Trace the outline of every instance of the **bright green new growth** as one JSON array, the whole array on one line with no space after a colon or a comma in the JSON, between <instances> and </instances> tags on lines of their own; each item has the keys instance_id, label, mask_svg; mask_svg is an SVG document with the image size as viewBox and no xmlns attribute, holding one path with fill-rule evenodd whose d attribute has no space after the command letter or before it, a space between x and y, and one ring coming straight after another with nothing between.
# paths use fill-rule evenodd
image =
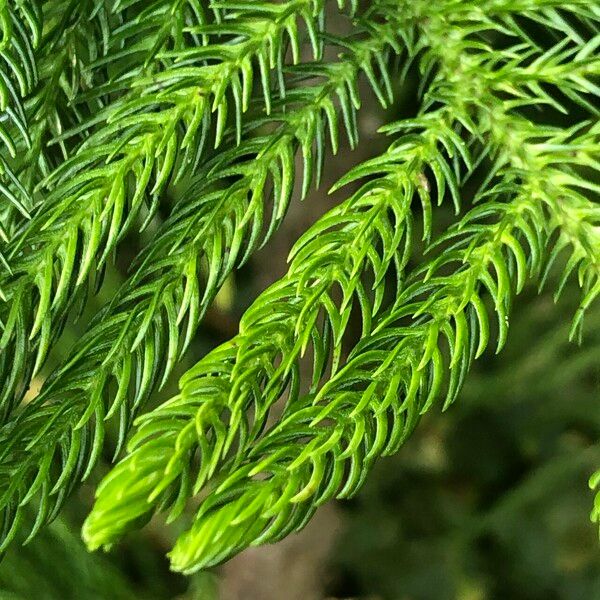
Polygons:
<instances>
[{"instance_id":1,"label":"bright green new growth","mask_svg":"<svg viewBox=\"0 0 600 600\"><path fill-rule=\"evenodd\" d=\"M353 142L356 134L351 125L358 101L354 84L360 70L371 70L372 55L393 41L383 27L377 27L362 39L350 44L346 52L353 54L346 64L302 65L292 71L299 76L319 76L323 83L307 90L290 90L286 97L287 112L274 111L267 121L276 126L271 133L252 139L219 156L215 164L209 166L199 185L193 187L180 202L131 277L85 335L65 367L53 374L35 402L21 412L19 431L3 437L3 458L0 468L19 473L21 504L26 503L39 486L47 501L61 503L62 497L56 493L66 481L73 481L90 472L101 446L105 421L119 415L122 439L127 431L129 423L151 391L165 381L177 359L186 348L204 312L229 273L277 228L287 209L293 187L295 146L300 146L305 167L304 190L310 185L312 171L320 171L325 133L337 144L338 128L335 99L339 99L348 117L348 134ZM53 474L48 458L51 443L64 464L58 475ZM264 223L269 184L273 185L270 223ZM235 178L234 183L223 186L224 175ZM51 432L45 429L48 418L56 422ZM389 92L378 88L378 94L383 101ZM111 379L115 379L116 393L110 392ZM86 435L95 437L91 445L84 442ZM46 443L41 447L36 443L42 434Z\"/></svg>"},{"instance_id":2,"label":"bright green new growth","mask_svg":"<svg viewBox=\"0 0 600 600\"><path fill-rule=\"evenodd\" d=\"M590 59L598 40L574 42L568 38L535 58L535 68L522 66L516 47L494 52L458 35L452 47L435 35L454 33L450 22L444 21L427 27L431 39L423 64L435 59L443 64L429 96L448 104L400 127L421 132L401 138L387 153L346 178L386 174L366 184L356 195L324 217L296 244L288 276L263 294L242 319L240 335L205 358L183 378L181 395L140 419L141 428L130 443L131 453L101 485L98 502L83 531L91 547L109 542L157 508L171 507L170 520L178 516L190 494L197 494L215 473L231 473L202 504L192 529L181 537L171 556L175 570L190 571L219 562L249 544L276 540L304 524L318 505L333 496L346 497L354 493L375 457L395 451L445 386L447 407L456 396L472 360L487 347L490 326L482 292L491 294L499 321L499 349L505 341L512 295L540 270L542 253L555 229L561 228L555 255L568 243L575 245L566 275L579 263L586 292L582 312L597 293L598 271L595 257L597 210L577 192L577 186L597 190L583 180L569 180L568 164L594 167L598 133L587 126L584 134L540 128L498 106L500 92L510 91L515 106L556 101L540 87L562 71L571 98L594 111L586 97L600 63ZM451 125L461 123L471 137L488 136L487 152L497 156L490 201L473 210L450 235L451 248L422 273L415 274L385 316L376 317L385 293L385 276L395 260L398 282L409 255L411 223L410 203L416 192L421 198L429 237L429 184L423 172L425 165L434 173L441 200L446 182L458 202L456 175L436 146L447 149L450 158L461 156L467 170L473 168L466 147ZM361 309L364 339L347 364L336 374L342 338L355 296ZM315 358L310 395L298 399L298 358L311 341ZM287 390L289 397L282 422L260 440L269 409ZM360 276L371 269L374 297L365 289ZM459 266L452 278L435 274L450 264ZM461 77L452 78L459 64L469 57ZM330 381L319 386L331 357ZM339 306L331 295L337 285L342 289ZM571 147L582 148L581 156L571 160ZM478 33L491 27L485 22L474 28ZM452 352L445 360L442 339ZM497 204L506 195L510 203Z\"/></svg>"},{"instance_id":3,"label":"bright green new growth","mask_svg":"<svg viewBox=\"0 0 600 600\"><path fill-rule=\"evenodd\" d=\"M529 281L543 286L554 262L564 263L558 293L575 272L583 294L570 337L580 337L585 312L600 293L599 125L600 5L584 0L496 0L484 4L470 0L378 0L353 22L354 34L344 43L326 31L325 1L211 2L210 10L197 1L115 2L94 1L93 20L74 18L73 35L97 35L97 49L87 53L86 83L68 90L68 107L43 92L45 111L36 134L38 172L22 171L37 187L31 206L39 206L31 220L16 224L4 250L8 269L0 274L2 335L1 342L0 502L4 547L15 537L27 504L39 505L31 536L57 513L70 491L89 475L104 445L104 421L119 417L118 453L151 393L163 385L189 345L201 319L228 275L271 237L284 218L298 177L303 198L313 180L319 184L326 146L337 151L340 117L352 146L357 144L358 79L362 73L382 105L392 104L392 92L414 60L419 64L422 98L417 116L385 127L396 139L386 152L351 170L336 187L360 181L359 189L317 221L293 246L288 273L258 297L242 318L239 334L201 359L181 380L178 396L139 418L126 455L103 481L82 533L90 549L109 545L160 510L169 510L168 521L182 517L192 496L203 496L190 527L181 535L170 555L173 569L187 573L219 563L249 546L276 541L303 527L323 502L354 495L378 457L396 452L424 414L442 398L445 409L457 398L472 363L495 339L498 352L504 345L515 298ZM47 380L37 398L23 408L17 404L77 303L84 303L95 272L101 272L127 230L149 223L170 184L193 178L109 305L98 313L67 360ZM465 213L444 235L435 234L435 205L448 200ZM418 231L431 256L422 267L408 271ZM349 319L358 311L363 331L347 357ZM48 135L61 145L62 160L45 163L42 150ZM566 125L550 128L533 109L563 112ZM465 183L484 169L483 182L470 208ZM315 62L298 64L302 41L307 40ZM321 61L323 46L339 49L336 61ZM46 75L48 82L63 79L67 63ZM299 364L308 352L314 360L308 377ZM600 522L600 493L592 517ZM296 154L302 158L302 175L297 177ZM540 27L548 39L535 41ZM589 483L600 485L599 473Z\"/></svg>"}]
</instances>

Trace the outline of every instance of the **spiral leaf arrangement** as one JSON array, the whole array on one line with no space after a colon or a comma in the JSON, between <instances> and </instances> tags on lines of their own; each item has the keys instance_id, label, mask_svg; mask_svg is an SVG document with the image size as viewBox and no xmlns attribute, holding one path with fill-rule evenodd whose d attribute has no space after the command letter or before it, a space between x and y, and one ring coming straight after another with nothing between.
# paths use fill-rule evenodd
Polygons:
<instances>
[{"instance_id":1,"label":"spiral leaf arrangement","mask_svg":"<svg viewBox=\"0 0 600 600\"><path fill-rule=\"evenodd\" d=\"M117 463L98 488L96 502L82 532L90 549L108 546L164 509L170 521L195 514L170 553L172 568L185 574L220 563L249 546L276 541L303 527L323 502L354 495L377 458L397 452L425 412L440 403L446 410L458 397L472 364L493 343L500 352L509 334L509 319L518 295L529 282L544 288L553 265L563 269L556 296L574 274L581 289L581 304L573 319L571 338L582 336L584 315L600 293L600 166L599 87L600 5L584 0L441 0L376 0L362 13L357 3L298 0L246 2L182 0L34 3L2 2L2 140L11 157L5 160L4 270L0 274L0 506L3 549L14 539L31 504L38 511L29 538L57 514L70 492L90 476L104 446L106 423L118 419ZM181 378L179 395L146 413L147 400L167 382L226 278L274 235L296 194L304 199L312 182L319 186L328 148L335 154L342 129L353 147L359 144L357 121L364 79L372 96L387 108L415 63L421 80L417 115L383 127L394 139L386 151L347 172L334 189L354 184L358 189L319 219L293 246L287 274L263 292L243 315L238 334L206 355ZM29 403L20 401L70 317L85 305L127 233L152 223L160 205L169 213L132 264L130 274L110 302L96 314L75 347ZM341 10L353 28L344 40L327 29L326 10ZM450 202L457 221L440 233L436 206ZM544 110L564 115L562 127L545 124ZM350 315L359 313L362 326L358 339L349 332ZM467 191L471 178L483 180L475 196ZM428 258L412 267L423 246ZM600 499L591 517L600 522ZM70 18L59 26L60 10ZM312 368L300 367L310 355Z\"/></svg>"}]
</instances>

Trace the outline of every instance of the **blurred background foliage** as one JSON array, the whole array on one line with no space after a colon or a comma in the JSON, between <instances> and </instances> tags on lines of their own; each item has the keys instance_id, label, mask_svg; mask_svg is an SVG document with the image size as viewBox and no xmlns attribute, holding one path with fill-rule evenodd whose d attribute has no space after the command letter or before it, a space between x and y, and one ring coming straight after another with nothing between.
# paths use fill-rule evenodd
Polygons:
<instances>
[{"instance_id":1,"label":"blurred background foliage","mask_svg":"<svg viewBox=\"0 0 600 600\"><path fill-rule=\"evenodd\" d=\"M509 344L499 356L489 353L474 365L458 402L447 412L431 411L397 456L380 461L360 493L352 500L323 508L304 531L272 547L251 549L215 571L186 578L169 572L165 556L177 533L155 521L107 554L88 554L79 536L80 526L92 502L94 486L108 469L112 458L108 449L96 476L74 495L62 515L25 547L14 543L0 565L0 599L41 600L185 599L190 600L308 600L354 598L369 600L585 600L600 598L600 552L597 529L588 521L593 499L587 485L588 477L600 464L600 412L598 408L600 385L600 307L589 313L582 345L568 343L569 323L577 305L579 292L573 285L556 304L549 294L530 288L519 298L510 327ZM387 115L371 100L360 113L361 144L355 152L343 146L336 157L329 156L321 190L291 207L287 220L269 245L227 283L209 312L187 357L155 402L169 398L176 390L177 376L211 348L235 334L239 317L258 293L285 272L287 253L300 234L333 204L349 195L347 189L328 197L326 190L351 166L382 151L388 141L375 130L384 122L414 114L418 107L416 72L399 93L399 103ZM116 264L107 271L102 287L78 322L69 324L46 367L46 375L68 352L93 314L109 299L126 276L128 265L168 213L168 197L153 225L142 234L130 235ZM438 231L454 219L447 205L435 213ZM31 391L34 396L44 376L42 372Z\"/></svg>"}]
</instances>

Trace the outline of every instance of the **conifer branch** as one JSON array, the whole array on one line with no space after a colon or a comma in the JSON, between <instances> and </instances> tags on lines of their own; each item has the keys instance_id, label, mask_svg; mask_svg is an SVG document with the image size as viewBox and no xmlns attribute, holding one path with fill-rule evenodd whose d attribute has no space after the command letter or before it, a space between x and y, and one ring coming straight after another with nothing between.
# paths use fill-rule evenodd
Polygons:
<instances>
[{"instance_id":1,"label":"conifer branch","mask_svg":"<svg viewBox=\"0 0 600 600\"><path fill-rule=\"evenodd\" d=\"M600 526L600 469L591 476L589 482L589 486L591 490L596 490L596 493L590 518L592 522L594 522Z\"/></svg>"},{"instance_id":2,"label":"conifer branch","mask_svg":"<svg viewBox=\"0 0 600 600\"><path fill-rule=\"evenodd\" d=\"M366 335L379 300L371 306L361 282L349 239L327 233L332 224L346 226L347 204L323 220L300 243L294 260L305 265L305 274L292 262L290 274L257 301L243 319L240 337L213 352L182 380L182 395L142 419L142 427L131 443L132 454L112 472L100 489L98 502L83 532L91 547L108 543L156 507L171 507L171 518L177 517L190 493L197 493L234 447L233 475L211 497L216 505L228 502L215 518L201 516L211 511L212 499L205 504L191 533L181 539L172 556L175 568L188 571L220 561L244 545L281 538L309 518L317 504L336 494L343 497L360 482L372 459L383 451L396 449L447 381L447 405L456 397L471 361L487 347L488 320L481 295L486 288L493 298L499 321L499 348L506 338L508 313L513 296L539 268L548 232L566 224L560 208L563 203L576 212L586 200L576 188L593 189L581 178L569 178L565 164L588 167L594 164L598 132L592 128L576 138L573 132L550 132L508 113L498 116L498 92L510 89L519 103L536 103L553 98L540 91L540 82L551 77L564 47L559 44L540 59L539 79L526 80L507 52L502 67L498 51L489 62L472 58L473 85L453 81L467 98L472 87L478 94L461 120L472 135L488 135L501 182L490 192L493 196L516 195L507 205L492 201L472 211L452 237L452 251L431 264L429 272L399 295L398 306L370 338L384 346L372 352L368 336L352 361L336 375L335 357L332 380L316 393L330 347L338 350L351 294L359 296ZM380 282L400 244L391 232L400 233L395 215L382 225L367 211L366 222L379 232L382 255L373 251L377 244L360 239L357 246L370 254L361 258L372 265L375 282ZM289 384L292 401L284 422L256 446L257 463L235 468L248 457L248 444L262 431L267 411ZM296 400L298 387L295 361L312 336L316 360L312 379L316 400ZM341 277L342 301L339 309L328 294L334 278L323 275L339 238L341 257L332 272ZM593 107L584 97L591 84L578 82L572 93L584 106ZM368 205L366 198L385 187L379 182L368 184L356 197ZM439 269L462 262L468 265L449 277L435 276ZM392 321L412 316L424 325L390 327ZM446 364L437 339L445 336L452 353ZM254 471L265 476L236 487L236 482ZM410 145L399 144L399 153L411 165ZM220 532L233 530L217 540L208 532L218 522ZM587 70L590 45L577 51ZM407 363L404 370L391 368L399 356ZM325 315L326 331L321 330L317 318L321 310ZM307 259L317 247L324 249L312 262ZM407 256L405 246L396 257L401 265ZM457 48L457 56L465 63L465 46ZM540 172L550 176L540 192ZM228 493L240 495L239 503L230 504ZM444 59L451 61L452 49L444 45ZM344 473L350 473L348 484L339 492ZM355 447L346 454L340 447L342 441ZM567 149L575 147L583 150L575 159ZM295 474L296 462L305 470L304 476ZM347 231L352 238L362 229L357 226ZM359 453L362 444L380 444ZM342 460L358 461L346 470ZM312 501L298 508L295 504L310 497ZM385 158L372 163L386 169ZM499 218L495 225L484 222L492 216ZM253 424L246 420L251 405ZM420 175L422 166L417 163L414 175ZM406 350L414 341L419 350ZM305 454L299 449L309 440ZM473 123L473 107L479 109ZM265 474L262 457L269 466Z\"/></svg>"},{"instance_id":3,"label":"conifer branch","mask_svg":"<svg viewBox=\"0 0 600 600\"><path fill-rule=\"evenodd\" d=\"M102 445L105 421L119 414L121 443L132 419L153 389L166 380L177 359L184 351L208 305L232 269L269 238L283 218L293 190L295 148L300 147L304 166L304 194L313 179L319 179L327 133L336 151L339 127L336 98L342 107L349 140L356 142L357 77L365 71L382 103L390 102L391 84L384 57L386 49L396 45L390 25L374 25L361 36L345 42L342 62L300 65L294 69L300 87L289 89L284 100L275 103L273 115L250 124L251 130L268 122L272 131L244 141L233 150L222 153L212 162L158 233L157 238L140 260L136 271L82 339L64 367L51 376L37 399L26 407L17 418L0 432L8 444L0 459L0 470L22 483L3 488L0 502L5 510L5 522L17 517L10 513L14 498L19 497L19 506L26 504L40 492L46 513L38 519L40 525L47 517L50 504L56 510L65 497L60 490L87 476L96 461ZM318 77L322 83L306 87L302 84L307 77ZM265 207L271 196L273 208ZM55 463L58 459L62 466L57 471Z\"/></svg>"},{"instance_id":4,"label":"conifer branch","mask_svg":"<svg viewBox=\"0 0 600 600\"><path fill-rule=\"evenodd\" d=\"M350 171L337 185L360 182L360 189L318 221L294 246L287 275L263 293L244 315L238 335L209 354L183 376L178 396L140 418L126 456L105 479L82 532L89 547L107 546L157 512L168 511L168 521L179 518L194 495L194 521L170 553L174 569L188 573L217 563L250 546L274 541L303 526L322 502L355 494L378 457L397 451L429 408L453 404L474 362L496 338L497 351L505 344L514 299L529 281L545 286L556 266L562 266L556 297L575 274L582 298L571 327L571 338L581 338L585 313L600 293L600 108L600 4L585 0L375 0L356 20L357 0L287 0L0 0L0 279L0 552L15 538L31 537L58 513L70 493L89 476L103 451L107 424L116 433L118 454L150 395L165 383L225 279L272 236L284 217L299 179L303 198L312 182L319 184L328 146L335 154L341 129L357 145L358 77L365 77L384 107L414 60L420 67L417 116L383 128L396 139L385 153ZM131 273L32 401L19 401L77 308L83 309L125 235L153 221L158 231L131 266ZM451 200L462 211L464 184L487 168L472 208L442 236L436 233L433 204ZM325 9L335 6L353 16L354 33L346 40L335 39L325 28ZM408 271L418 228L428 253L424 266ZM177 197L164 223L154 218L158 204L174 192ZM320 61L325 44L342 49L335 62ZM363 321L357 343L348 329L353 314ZM600 489L591 518L600 523ZM306 47L315 62L297 64ZM312 370L306 373L302 359L312 353ZM594 475L589 486L600 488L600 474Z\"/></svg>"},{"instance_id":5,"label":"conifer branch","mask_svg":"<svg viewBox=\"0 0 600 600\"><path fill-rule=\"evenodd\" d=\"M15 156L9 159L12 176L5 191L10 195L18 211L3 211L2 223L10 233L6 238L12 237L22 222L19 212L28 218L35 210L36 202L42 200L34 190L54 168L71 153L73 147L61 142L59 149L48 144L52 138L61 134L84 118L88 118L91 110L99 107L94 101L75 108L72 104L73 100L92 85L92 79L85 76L85 71L98 55L104 53L103 40L109 30L119 24L119 19L107 13L104 0L84 0L78 3L71 0L53 0L44 3L40 10L40 23L41 37L34 50L35 66L37 75L35 84L22 99L21 113L24 121L17 127L12 126L8 132L24 131L27 135L15 140ZM22 202L21 206L16 206L16 200Z\"/></svg>"},{"instance_id":6,"label":"conifer branch","mask_svg":"<svg viewBox=\"0 0 600 600\"><path fill-rule=\"evenodd\" d=\"M23 158L17 162L17 168L26 190L32 195L36 185L40 184L59 163L48 143L53 137L61 135L64 130L73 127L79 118L88 115L80 109L74 109L69 103L91 83L84 75L85 70L104 50L96 41L102 29L113 25L104 9L103 0L87 0L75 3L71 0L54 0L43 5L43 17L45 29L37 57L39 76L38 85L28 99L26 108L28 129L31 138L28 144L21 148ZM65 144L61 144L59 158L66 159L69 153Z\"/></svg>"},{"instance_id":7,"label":"conifer branch","mask_svg":"<svg viewBox=\"0 0 600 600\"><path fill-rule=\"evenodd\" d=\"M578 191L578 182L566 182L559 170L545 169L524 173L520 168L519 193L507 202L490 201L472 210L445 240L450 247L409 280L408 285L369 336L357 345L345 366L316 392L290 404L279 424L245 451L243 462L221 470L225 477L202 503L193 527L180 537L171 555L173 569L189 572L215 564L248 546L274 541L303 526L320 504L334 497L347 499L359 488L377 456L394 453L441 394L445 394L444 409L455 400L473 360L481 355L490 342L490 319L485 296L490 296L498 322L497 352L504 344L508 330L508 320L514 295L541 269L543 252L551 227L553 207ZM116 501L110 488L117 479L115 470L99 493ZM548 165L561 164L568 156L550 151L545 157ZM497 191L512 195L514 188L507 189L505 179ZM600 139L595 131L596 152L600 147ZM191 427L188 436L201 434ZM122 514L109 512L110 516L120 518Z\"/></svg>"},{"instance_id":8,"label":"conifer branch","mask_svg":"<svg viewBox=\"0 0 600 600\"><path fill-rule=\"evenodd\" d=\"M18 144L30 144L24 100L37 83L38 73L35 57L35 50L42 36L42 19L41 8L37 0L25 0L19 3L12 0L0 0L0 150L0 194L3 198L2 213L10 213L14 208L28 219L29 215L27 206L29 202L29 194L20 181L11 164L18 154ZM4 217L0 222L0 236L4 242L9 239L9 222Z\"/></svg>"},{"instance_id":9,"label":"conifer branch","mask_svg":"<svg viewBox=\"0 0 600 600\"><path fill-rule=\"evenodd\" d=\"M504 286L502 271L491 278L488 269L501 252L525 252L514 235L517 228L535 229L537 207L529 200L509 205L482 244L474 244L468 235L468 247L453 251L452 261L466 266L449 277L435 277L411 286L401 298L398 312L384 321L386 327L376 331L357 348L348 364L315 395L304 398L288 409L286 418L246 452L248 457L203 502L191 529L181 536L170 555L173 569L188 572L215 564L248 546L277 540L306 523L319 505L333 497L348 498L359 488L375 458L395 452L416 425L420 414L432 405L446 377L445 370L452 366L448 387L448 399L453 399L475 353L481 353L487 345L488 318L478 285L482 285L495 295L495 305L507 312L511 289ZM438 347L443 339L453 349L447 362ZM407 316L425 321L412 327L400 325ZM423 302L421 296L424 292L437 302ZM464 226L474 226L476 222L468 220Z\"/></svg>"},{"instance_id":10,"label":"conifer branch","mask_svg":"<svg viewBox=\"0 0 600 600\"><path fill-rule=\"evenodd\" d=\"M49 349L61 330L75 301L84 301L88 281L94 272L102 270L111 252L143 211L144 199L152 198L145 217L146 224L155 212L161 194L171 180L177 181L186 170L194 168L201 156L209 131L211 114L216 113L215 143L219 144L224 133L231 90L239 130L241 113L247 109L251 91L256 58L267 109L270 104L270 70L281 71L285 38L296 48L299 36L297 24L300 19L314 32L323 7L322 0L289 0L283 3L238 4L236 21L212 26L209 32L215 43L174 51L162 49L156 59L177 59L166 69L140 76L131 83L134 90L105 108L98 120L105 125L86 138L75 154L52 173L46 183L47 194L37 214L9 244L6 253L12 272L0 274L0 287L5 299L0 308L2 323L0 370L2 420L6 419L24 392L32 376L42 365ZM197 25L194 29L203 34L209 26Z\"/></svg>"}]
</instances>

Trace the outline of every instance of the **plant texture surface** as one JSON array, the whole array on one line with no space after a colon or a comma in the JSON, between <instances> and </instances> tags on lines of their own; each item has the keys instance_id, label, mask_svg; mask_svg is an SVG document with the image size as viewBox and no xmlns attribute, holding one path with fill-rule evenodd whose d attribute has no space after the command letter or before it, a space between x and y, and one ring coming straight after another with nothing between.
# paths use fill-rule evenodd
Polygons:
<instances>
[{"instance_id":1,"label":"plant texture surface","mask_svg":"<svg viewBox=\"0 0 600 600\"><path fill-rule=\"evenodd\" d=\"M249 547L276 542L304 528L324 502L355 497L382 457L399 453L426 413L459 403L478 363L511 342L513 317L526 324L527 291L577 298L568 334L573 349L598 326L598 318L585 319L600 293L600 8L598 0L375 0L368 2L336 0L112 0L0 0L0 552L16 540L51 539L64 521L53 522L79 487L94 484L95 501L81 531L88 549L111 546L158 514L179 529L169 556L171 569L188 575L224 562ZM237 333L205 353L197 350L202 323L227 292L234 273L265 252L313 186L319 187L342 144L362 149L361 110L374 104L384 108L389 121L378 129L387 147L348 169L331 190L340 201L319 215L292 245L285 273L245 305ZM592 520L600 523L600 491L590 506ZM600 470L589 479L591 489L600 488ZM415 97L408 110L399 110L407 93ZM178 391L171 394L175 372L181 374Z\"/></svg>"}]
</instances>

